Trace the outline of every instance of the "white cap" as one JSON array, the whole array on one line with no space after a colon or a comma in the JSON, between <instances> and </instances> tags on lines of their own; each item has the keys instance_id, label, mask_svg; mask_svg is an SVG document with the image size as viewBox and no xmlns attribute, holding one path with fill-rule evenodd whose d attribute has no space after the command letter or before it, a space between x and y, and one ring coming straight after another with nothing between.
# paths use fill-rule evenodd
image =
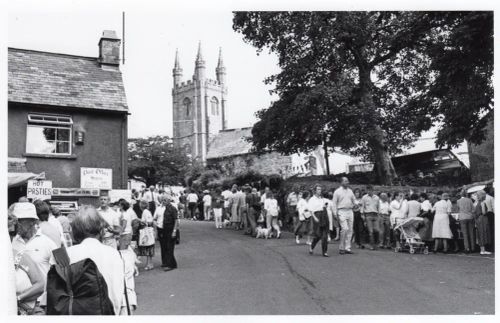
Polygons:
<instances>
[{"instance_id":1,"label":"white cap","mask_svg":"<svg viewBox=\"0 0 500 323\"><path fill-rule=\"evenodd\" d=\"M31 203L27 202L19 202L17 203L16 203L12 213L17 219L33 219L37 220L39 219L37 215L35 206Z\"/></svg>"},{"instance_id":2,"label":"white cap","mask_svg":"<svg viewBox=\"0 0 500 323\"><path fill-rule=\"evenodd\" d=\"M472 187L467 190L467 193L475 193L481 190L482 190L487 186L483 185L477 185Z\"/></svg>"}]
</instances>

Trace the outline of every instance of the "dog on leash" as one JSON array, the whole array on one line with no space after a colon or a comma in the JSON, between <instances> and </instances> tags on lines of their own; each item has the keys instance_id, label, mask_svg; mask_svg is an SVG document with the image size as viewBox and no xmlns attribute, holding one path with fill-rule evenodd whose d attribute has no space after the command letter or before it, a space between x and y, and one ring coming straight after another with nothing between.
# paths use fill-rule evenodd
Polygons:
<instances>
[{"instance_id":1,"label":"dog on leash","mask_svg":"<svg viewBox=\"0 0 500 323\"><path fill-rule=\"evenodd\" d=\"M259 227L256 228L256 238L263 238L267 239L270 238L271 234L271 228L263 228L259 226Z\"/></svg>"},{"instance_id":2,"label":"dog on leash","mask_svg":"<svg viewBox=\"0 0 500 323\"><path fill-rule=\"evenodd\" d=\"M223 222L222 226L225 228L226 228L230 227L231 223L228 219L225 219Z\"/></svg>"}]
</instances>

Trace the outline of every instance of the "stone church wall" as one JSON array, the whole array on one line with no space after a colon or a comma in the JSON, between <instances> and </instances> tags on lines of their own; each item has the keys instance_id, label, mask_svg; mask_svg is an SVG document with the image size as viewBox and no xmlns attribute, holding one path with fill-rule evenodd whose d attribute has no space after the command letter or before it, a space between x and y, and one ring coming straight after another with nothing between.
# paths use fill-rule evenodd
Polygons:
<instances>
[{"instance_id":1,"label":"stone church wall","mask_svg":"<svg viewBox=\"0 0 500 323\"><path fill-rule=\"evenodd\" d=\"M291 172L292 162L291 156L284 156L276 152L273 152L258 156L257 154L248 154L207 160L207 167L220 170L224 175L231 176L251 170L264 175L280 174L286 177Z\"/></svg>"}]
</instances>

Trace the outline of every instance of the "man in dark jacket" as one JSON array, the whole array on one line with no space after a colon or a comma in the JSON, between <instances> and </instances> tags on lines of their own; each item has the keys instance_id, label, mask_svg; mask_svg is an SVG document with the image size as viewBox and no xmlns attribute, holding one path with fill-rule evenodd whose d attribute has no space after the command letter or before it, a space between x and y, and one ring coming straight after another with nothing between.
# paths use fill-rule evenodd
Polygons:
<instances>
[{"instance_id":1,"label":"man in dark jacket","mask_svg":"<svg viewBox=\"0 0 500 323\"><path fill-rule=\"evenodd\" d=\"M177 264L176 260L174 256L174 250L176 242L176 238L177 230L179 225L178 214L177 208L172 204L172 199L169 195L166 202L163 220L163 228L164 238L163 240L164 246L162 249L166 251L162 255L162 264L165 271L169 271L177 268Z\"/></svg>"}]
</instances>

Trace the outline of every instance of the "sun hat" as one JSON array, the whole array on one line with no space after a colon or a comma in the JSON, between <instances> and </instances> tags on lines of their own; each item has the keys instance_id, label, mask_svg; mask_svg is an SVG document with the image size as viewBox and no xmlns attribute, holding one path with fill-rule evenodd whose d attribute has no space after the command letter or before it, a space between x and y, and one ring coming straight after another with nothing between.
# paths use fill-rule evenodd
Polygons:
<instances>
[{"instance_id":1,"label":"sun hat","mask_svg":"<svg viewBox=\"0 0 500 323\"><path fill-rule=\"evenodd\" d=\"M18 219L33 219L37 220L39 219L37 215L35 206L31 203L27 202L17 202L15 206L12 213Z\"/></svg>"}]
</instances>

